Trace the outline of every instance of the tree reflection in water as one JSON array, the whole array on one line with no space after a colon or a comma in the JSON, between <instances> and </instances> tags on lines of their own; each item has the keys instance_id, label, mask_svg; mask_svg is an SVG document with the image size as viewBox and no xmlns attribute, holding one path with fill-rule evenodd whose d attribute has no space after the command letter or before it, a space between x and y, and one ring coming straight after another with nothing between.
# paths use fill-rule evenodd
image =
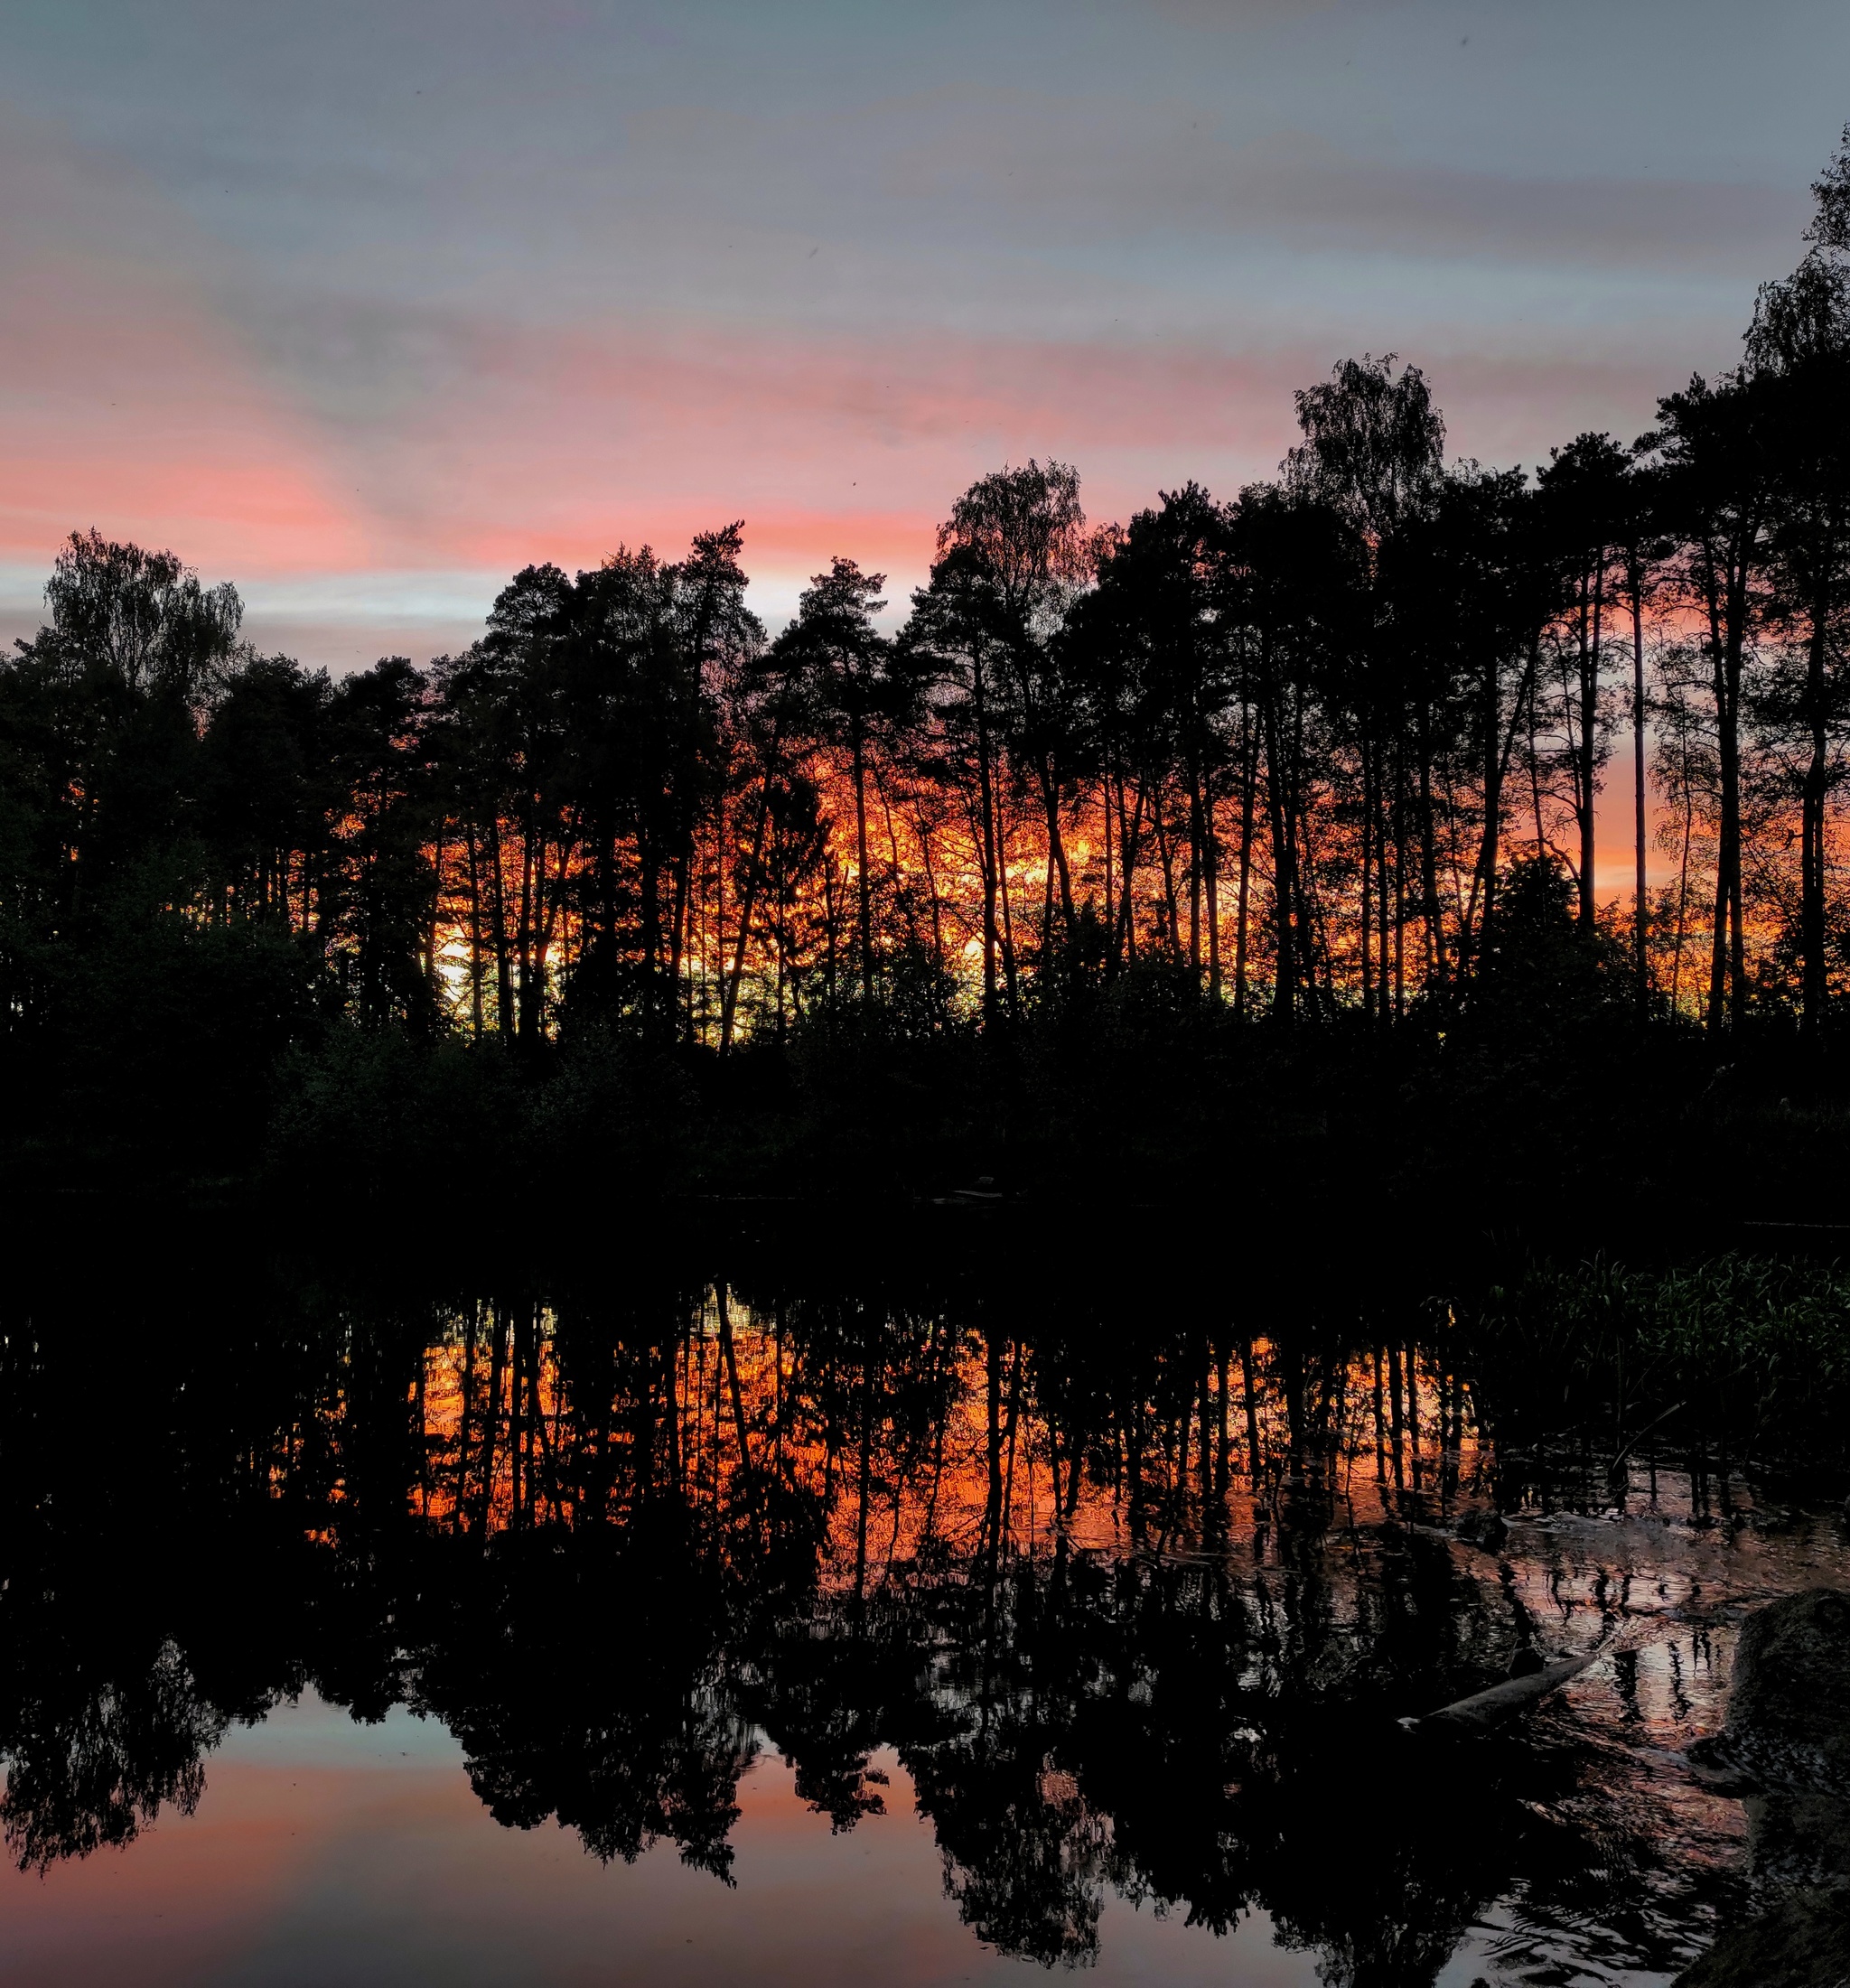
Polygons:
<instances>
[{"instance_id":1,"label":"tree reflection in water","mask_svg":"<svg viewBox=\"0 0 1850 1988\"><path fill-rule=\"evenodd\" d=\"M1328 1329L1294 1309L1153 1283L1132 1301L1079 1286L1023 1288L976 1262L931 1280L584 1276L446 1293L385 1279L334 1283L298 1266L224 1265L160 1289L123 1279L13 1293L5 1316L1 1714L6 1843L27 1867L125 1843L164 1807L192 1808L220 1737L309 1686L369 1721L400 1703L441 1720L461 1742L480 1799L509 1826L556 1817L605 1861L663 1842L728 1883L738 1782L765 1739L793 1764L798 1794L841 1832L883 1807L875 1750L894 1747L938 1838L948 1892L976 1937L1047 1964L1087 1962L1108 1890L1221 1930L1259 1909L1336 1983L1425 1983L1496 1900L1515 1955L1556 1928L1611 1964L1670 1969L1701 1940L1726 1881L1663 1847L1687 1832L1607 1741L1563 1707L1513 1741L1435 1750L1394 1721L1490 1682L1533 1626L1583 1643L1630 1607L1620 1575L1481 1553L1445 1531L1497 1489L1488 1417L1444 1325Z\"/></svg>"}]
</instances>

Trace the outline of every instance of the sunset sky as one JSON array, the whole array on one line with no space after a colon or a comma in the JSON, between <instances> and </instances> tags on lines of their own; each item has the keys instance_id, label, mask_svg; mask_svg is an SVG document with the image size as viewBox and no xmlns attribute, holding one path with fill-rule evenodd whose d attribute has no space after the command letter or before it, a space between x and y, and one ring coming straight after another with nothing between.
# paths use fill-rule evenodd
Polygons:
<instances>
[{"instance_id":1,"label":"sunset sky","mask_svg":"<svg viewBox=\"0 0 1850 1988\"><path fill-rule=\"evenodd\" d=\"M678 552L692 530L743 516L755 605L775 625L804 576L841 550L912 584L951 497L980 471L1032 455L1076 462L1093 518L1120 516L1192 475L1222 494L1272 471L1292 435L1290 393L1346 354L1392 350L1428 369L1459 454L1528 463L1587 426L1635 435L1660 392L1733 360L1756 282L1791 267L1814 176L1850 114L1850 12L1840 2L1400 5L1389 0L935 0L927 5L263 0L12 0L0 14L0 618L8 635L32 625L52 551L73 526L165 546L245 593L255 638L331 667L462 645L508 573L531 559L587 565L622 540Z\"/></svg>"}]
</instances>

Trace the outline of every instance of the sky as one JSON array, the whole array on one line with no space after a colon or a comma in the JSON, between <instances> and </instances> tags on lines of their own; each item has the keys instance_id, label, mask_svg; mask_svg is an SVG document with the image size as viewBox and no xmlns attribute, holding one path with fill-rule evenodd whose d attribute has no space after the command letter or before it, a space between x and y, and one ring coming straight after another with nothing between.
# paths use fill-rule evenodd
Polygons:
<instances>
[{"instance_id":1,"label":"sky","mask_svg":"<svg viewBox=\"0 0 1850 1988\"><path fill-rule=\"evenodd\" d=\"M253 639L332 669L461 648L510 573L532 560L586 566L623 542L677 556L695 531L743 518L754 606L774 628L835 552L889 574L896 608L927 567L936 523L975 476L1031 456L1075 462L1092 518L1122 518L1192 476L1221 495L1272 472L1294 435L1291 396L1347 355L1393 351L1427 371L1458 455L1531 465L1584 428L1637 435L1663 392L1734 362L1756 285L1797 261L1813 179L1850 117L1850 8L1830 0L6 0L0 7L0 637L35 626L51 558L73 527L161 546L241 592Z\"/></svg>"}]
</instances>

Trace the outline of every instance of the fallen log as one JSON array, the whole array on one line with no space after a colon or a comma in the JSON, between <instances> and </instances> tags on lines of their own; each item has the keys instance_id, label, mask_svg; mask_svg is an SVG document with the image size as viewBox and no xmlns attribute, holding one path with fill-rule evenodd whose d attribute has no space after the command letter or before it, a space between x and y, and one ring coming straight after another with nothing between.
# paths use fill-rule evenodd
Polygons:
<instances>
[{"instance_id":1,"label":"fallen log","mask_svg":"<svg viewBox=\"0 0 1850 1988\"><path fill-rule=\"evenodd\" d=\"M1592 1666L1604 1652L1597 1650L1583 1656L1557 1660L1448 1704L1421 1717L1408 1717L1400 1722L1410 1731L1436 1727L1469 1732L1487 1731L1530 1707L1564 1683Z\"/></svg>"}]
</instances>

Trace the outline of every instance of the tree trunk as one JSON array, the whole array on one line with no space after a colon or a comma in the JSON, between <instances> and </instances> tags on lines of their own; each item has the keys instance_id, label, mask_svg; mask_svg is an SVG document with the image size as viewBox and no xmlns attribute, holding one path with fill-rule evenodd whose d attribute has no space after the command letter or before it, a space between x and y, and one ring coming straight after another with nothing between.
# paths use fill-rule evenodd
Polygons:
<instances>
[{"instance_id":1,"label":"tree trunk","mask_svg":"<svg viewBox=\"0 0 1850 1988\"><path fill-rule=\"evenodd\" d=\"M537 1010L533 980L534 891L534 831L530 808L521 838L521 883L516 947L519 1003L517 1023L519 1038L525 1042L537 1033Z\"/></svg>"},{"instance_id":2,"label":"tree trunk","mask_svg":"<svg viewBox=\"0 0 1850 1988\"><path fill-rule=\"evenodd\" d=\"M1421 888L1423 921L1426 929L1427 973L1434 985L1443 990L1449 977L1448 951L1437 885L1436 826L1432 776L1432 751L1429 708L1421 705L1418 734L1422 857Z\"/></svg>"},{"instance_id":3,"label":"tree trunk","mask_svg":"<svg viewBox=\"0 0 1850 1988\"><path fill-rule=\"evenodd\" d=\"M1584 577L1580 625L1578 744L1575 795L1579 845L1579 921L1583 930L1590 933L1595 927L1595 804L1604 565L1604 546L1600 546L1592 582Z\"/></svg>"},{"instance_id":4,"label":"tree trunk","mask_svg":"<svg viewBox=\"0 0 1850 1988\"><path fill-rule=\"evenodd\" d=\"M1259 739L1249 705L1243 701L1241 721L1241 761L1242 775L1241 819L1237 909L1235 976L1235 1013L1243 1017L1247 1005L1249 901Z\"/></svg>"},{"instance_id":5,"label":"tree trunk","mask_svg":"<svg viewBox=\"0 0 1850 1988\"><path fill-rule=\"evenodd\" d=\"M983 939L985 1019L993 1020L996 1005L998 936L997 920L998 854L993 777L985 704L983 666L980 657L972 657L972 702L976 725L981 812L981 840L984 903Z\"/></svg>"},{"instance_id":6,"label":"tree trunk","mask_svg":"<svg viewBox=\"0 0 1850 1988\"><path fill-rule=\"evenodd\" d=\"M1043 755L1038 769L1042 790L1051 866L1058 880L1061 913L1066 931L1070 937L1076 923L1076 909L1073 895L1070 864L1060 820L1060 789L1050 761Z\"/></svg>"},{"instance_id":7,"label":"tree trunk","mask_svg":"<svg viewBox=\"0 0 1850 1988\"><path fill-rule=\"evenodd\" d=\"M484 1029L482 941L481 892L476 828L472 822L467 830L467 854L469 886L471 1009L472 1037L479 1042Z\"/></svg>"},{"instance_id":8,"label":"tree trunk","mask_svg":"<svg viewBox=\"0 0 1850 1988\"><path fill-rule=\"evenodd\" d=\"M1823 1026L1827 997L1826 960L1825 817L1828 784L1826 666L1828 616L1827 561L1820 558L1815 584L1808 651L1805 703L1812 753L1804 778L1802 801L1802 884L1801 932L1803 954L1802 1015L1805 1032L1815 1037Z\"/></svg>"},{"instance_id":9,"label":"tree trunk","mask_svg":"<svg viewBox=\"0 0 1850 1988\"><path fill-rule=\"evenodd\" d=\"M1136 957L1136 932L1135 921L1135 877L1136 862L1141 845L1142 825L1147 790L1146 782L1139 777L1135 802L1126 818L1122 778L1120 773L1117 800L1119 819L1122 869L1119 921L1123 957L1127 964L1135 965ZM1115 941L1113 950L1115 958L1120 947Z\"/></svg>"},{"instance_id":10,"label":"tree trunk","mask_svg":"<svg viewBox=\"0 0 1850 1988\"><path fill-rule=\"evenodd\" d=\"M1117 967L1114 890L1112 784L1110 751L1107 744L1100 787L1100 808L1103 834L1104 882L1104 928L1106 938L1105 970L1109 975Z\"/></svg>"},{"instance_id":11,"label":"tree trunk","mask_svg":"<svg viewBox=\"0 0 1850 1988\"><path fill-rule=\"evenodd\" d=\"M853 726L851 739L852 764L856 817L857 893L861 989L864 1001L871 1004L874 989L874 959L870 878L866 831L864 742L858 720Z\"/></svg>"},{"instance_id":12,"label":"tree trunk","mask_svg":"<svg viewBox=\"0 0 1850 1988\"><path fill-rule=\"evenodd\" d=\"M1275 935L1275 975L1273 1014L1287 1027L1294 1019L1298 976L1295 921L1295 833L1285 803L1287 754L1283 748L1276 688L1268 685L1262 711L1267 771L1267 798L1273 856Z\"/></svg>"},{"instance_id":13,"label":"tree trunk","mask_svg":"<svg viewBox=\"0 0 1850 1988\"><path fill-rule=\"evenodd\" d=\"M1218 845L1215 817L1215 799L1210 778L1203 776L1204 881L1207 919L1209 987L1210 998L1218 1003L1221 996L1222 984L1219 932Z\"/></svg>"},{"instance_id":14,"label":"tree trunk","mask_svg":"<svg viewBox=\"0 0 1850 1988\"><path fill-rule=\"evenodd\" d=\"M1743 663L1745 598L1744 575L1733 558L1720 597L1711 559L1709 590L1714 697L1716 714L1721 795L1707 1023L1713 1031L1744 1017L1744 938L1741 919L1741 859L1739 698Z\"/></svg>"},{"instance_id":15,"label":"tree trunk","mask_svg":"<svg viewBox=\"0 0 1850 1988\"><path fill-rule=\"evenodd\" d=\"M1014 937L1011 898L1009 888L1006 825L998 810L996 826L997 885L1001 909L1001 941L1004 977L1009 1012L1012 1019L1019 1016L1019 990L1016 952Z\"/></svg>"},{"instance_id":16,"label":"tree trunk","mask_svg":"<svg viewBox=\"0 0 1850 1988\"><path fill-rule=\"evenodd\" d=\"M750 861L748 865L733 960L722 1002L721 1055L728 1053L735 1027L736 1008L761 866L780 728L780 716L773 722L766 749ZM724 850L719 860L724 868Z\"/></svg>"},{"instance_id":17,"label":"tree trunk","mask_svg":"<svg viewBox=\"0 0 1850 1988\"><path fill-rule=\"evenodd\" d=\"M490 852L493 912L498 1029L505 1043L513 1041L516 1032L516 1019L506 910L503 854L498 812L491 812L490 821Z\"/></svg>"},{"instance_id":18,"label":"tree trunk","mask_svg":"<svg viewBox=\"0 0 1850 1988\"><path fill-rule=\"evenodd\" d=\"M1648 1003L1649 985L1648 949L1647 831L1645 749L1646 714L1642 612L1642 574L1633 571L1630 583L1633 655L1632 717L1634 774L1635 892L1634 897L1634 948L1638 1001L1642 1013Z\"/></svg>"}]
</instances>

